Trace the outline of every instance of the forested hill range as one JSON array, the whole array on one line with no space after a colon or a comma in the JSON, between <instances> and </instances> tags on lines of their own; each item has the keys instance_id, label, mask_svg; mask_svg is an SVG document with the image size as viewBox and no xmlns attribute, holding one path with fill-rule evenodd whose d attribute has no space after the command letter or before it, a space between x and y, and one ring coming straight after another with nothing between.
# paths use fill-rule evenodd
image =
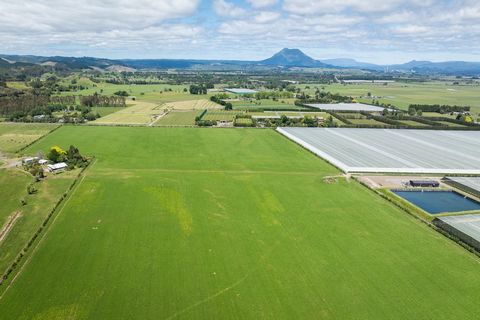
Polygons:
<instances>
[{"instance_id":1,"label":"forested hill range","mask_svg":"<svg viewBox=\"0 0 480 320\"><path fill-rule=\"evenodd\" d=\"M288 70L292 68L339 69L355 69L383 73L443 74L445 75L480 76L480 62L451 61L443 62L418 61L414 60L404 64L382 65L360 62L353 59L337 59L317 60L310 57L298 49L291 49L285 48L268 59L257 61L223 60L168 59L108 59L88 57L66 57L56 56L48 57L28 55L0 55L0 74L6 75L11 74L26 73L33 76L47 71L66 72L74 70L89 69L101 71L126 71L164 69L222 70Z\"/></svg>"}]
</instances>

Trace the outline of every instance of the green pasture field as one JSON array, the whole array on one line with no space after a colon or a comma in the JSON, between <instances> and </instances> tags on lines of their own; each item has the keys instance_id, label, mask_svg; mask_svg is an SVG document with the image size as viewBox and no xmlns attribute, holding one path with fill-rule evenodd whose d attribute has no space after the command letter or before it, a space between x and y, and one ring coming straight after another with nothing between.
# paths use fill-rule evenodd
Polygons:
<instances>
[{"instance_id":1,"label":"green pasture field","mask_svg":"<svg viewBox=\"0 0 480 320\"><path fill-rule=\"evenodd\" d=\"M95 115L96 113L100 114L101 117L103 117L116 112L119 111L121 111L125 109L124 107L94 107L93 106L92 111Z\"/></svg>"},{"instance_id":2,"label":"green pasture field","mask_svg":"<svg viewBox=\"0 0 480 320\"><path fill-rule=\"evenodd\" d=\"M102 82L95 85L96 87L91 86L87 89L73 92L64 92L63 95L90 95L96 92L105 95L112 95L116 92L121 91L126 91L130 96L134 96L137 100L159 104L178 101L204 99L209 99L210 94L204 95L193 95L188 92L184 92L184 88L189 88L185 85L150 84L146 85L125 85L111 84ZM168 91L168 89L172 89L172 91Z\"/></svg>"},{"instance_id":3,"label":"green pasture field","mask_svg":"<svg viewBox=\"0 0 480 320\"><path fill-rule=\"evenodd\" d=\"M29 87L24 83L26 82L16 81L8 81L7 83L7 87L19 90L28 89Z\"/></svg>"},{"instance_id":4,"label":"green pasture field","mask_svg":"<svg viewBox=\"0 0 480 320\"><path fill-rule=\"evenodd\" d=\"M208 110L206 114L202 117L202 120L207 120L228 121L233 121L235 116L238 114L242 114L245 113L241 111L237 111L217 110Z\"/></svg>"},{"instance_id":5,"label":"green pasture field","mask_svg":"<svg viewBox=\"0 0 480 320\"><path fill-rule=\"evenodd\" d=\"M456 119L456 115L451 115L447 113L445 114L443 114L435 112L423 112L422 115L424 117L440 117L447 118Z\"/></svg>"},{"instance_id":6,"label":"green pasture field","mask_svg":"<svg viewBox=\"0 0 480 320\"><path fill-rule=\"evenodd\" d=\"M157 121L153 124L156 126L191 126L195 125L195 118L201 114L201 111L171 111L163 116Z\"/></svg>"},{"instance_id":7,"label":"green pasture field","mask_svg":"<svg viewBox=\"0 0 480 320\"><path fill-rule=\"evenodd\" d=\"M452 123L447 121L435 121L438 123L449 126L450 127L465 127L464 125L456 123Z\"/></svg>"},{"instance_id":8,"label":"green pasture field","mask_svg":"<svg viewBox=\"0 0 480 320\"><path fill-rule=\"evenodd\" d=\"M58 127L58 124L45 124L13 123L0 123L0 152L10 153L14 153L23 147L47 134L54 129Z\"/></svg>"},{"instance_id":9,"label":"green pasture field","mask_svg":"<svg viewBox=\"0 0 480 320\"><path fill-rule=\"evenodd\" d=\"M409 120L403 120L399 121L399 122L405 125L411 126L422 127L426 127L430 125L428 125L420 122Z\"/></svg>"},{"instance_id":10,"label":"green pasture field","mask_svg":"<svg viewBox=\"0 0 480 320\"><path fill-rule=\"evenodd\" d=\"M235 120L236 123L244 125L251 125L253 122L251 118L239 118Z\"/></svg>"},{"instance_id":11,"label":"green pasture field","mask_svg":"<svg viewBox=\"0 0 480 320\"><path fill-rule=\"evenodd\" d=\"M385 127L383 126L389 126L388 124L378 121L374 119L370 119L364 118L366 119L348 119L351 123L355 124L364 125L373 125Z\"/></svg>"},{"instance_id":12,"label":"green pasture field","mask_svg":"<svg viewBox=\"0 0 480 320\"><path fill-rule=\"evenodd\" d=\"M0 274L3 274L14 261L17 256L41 225L59 199L73 181L76 173L78 175L78 170L47 177L47 179L34 184L37 192L30 195L27 191L27 186L35 180L30 174L17 169L0 169L0 215L0 229L11 221L12 226L3 238L0 234ZM26 205L21 205L21 199L26 200ZM18 214L18 218L14 217Z\"/></svg>"},{"instance_id":13,"label":"green pasture field","mask_svg":"<svg viewBox=\"0 0 480 320\"><path fill-rule=\"evenodd\" d=\"M371 102L372 99L367 97L368 91L374 96L378 96L380 102L392 104L402 109L407 110L410 104L433 104L462 105L471 106L474 113L477 114L480 112L480 101L479 96L480 86L476 85L462 85L462 86L447 84L444 82L410 83L403 83L397 82L386 85L370 84L363 84L359 85L353 84L346 85L338 84L326 85L322 84L314 85L316 84L300 85L299 87L303 88L310 85L309 93L314 94L316 88L320 88L324 87L326 91L352 96L356 98L361 102Z\"/></svg>"},{"instance_id":14,"label":"green pasture field","mask_svg":"<svg viewBox=\"0 0 480 320\"><path fill-rule=\"evenodd\" d=\"M4 319L476 319L480 311L480 270L479 259L475 256L354 181L324 182L324 176L340 174L335 168L273 131L256 129L140 128L64 126L27 149L32 154L56 144L65 147L74 143L84 154L95 155L97 159L53 223L10 288L1 287L0 313Z\"/></svg>"},{"instance_id":15,"label":"green pasture field","mask_svg":"<svg viewBox=\"0 0 480 320\"><path fill-rule=\"evenodd\" d=\"M290 109L301 109L301 107L296 106L294 103L295 99L280 99L276 101L269 99L262 99L260 100L250 99L248 100L232 101L233 108L237 110L261 109L275 109L279 110Z\"/></svg>"}]
</instances>

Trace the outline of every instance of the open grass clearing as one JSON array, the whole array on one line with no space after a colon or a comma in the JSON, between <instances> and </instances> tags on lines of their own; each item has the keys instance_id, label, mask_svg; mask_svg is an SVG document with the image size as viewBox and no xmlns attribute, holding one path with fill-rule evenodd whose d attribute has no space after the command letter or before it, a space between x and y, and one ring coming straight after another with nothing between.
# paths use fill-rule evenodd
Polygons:
<instances>
[{"instance_id":1,"label":"open grass clearing","mask_svg":"<svg viewBox=\"0 0 480 320\"><path fill-rule=\"evenodd\" d=\"M174 111L169 112L153 124L156 126L191 126L195 125L195 118L201 114L201 111Z\"/></svg>"},{"instance_id":2,"label":"open grass clearing","mask_svg":"<svg viewBox=\"0 0 480 320\"><path fill-rule=\"evenodd\" d=\"M40 124L18 123L0 123L0 152L9 153L14 153L20 149L26 146L36 140L47 134L51 131L58 127L58 124Z\"/></svg>"},{"instance_id":3,"label":"open grass clearing","mask_svg":"<svg viewBox=\"0 0 480 320\"><path fill-rule=\"evenodd\" d=\"M128 101L130 106L114 113L109 114L90 123L93 124L122 124L145 125L153 122L159 116L163 114L166 111L157 104L141 101L132 101Z\"/></svg>"},{"instance_id":4,"label":"open grass clearing","mask_svg":"<svg viewBox=\"0 0 480 320\"><path fill-rule=\"evenodd\" d=\"M273 109L277 110L292 109L301 109L301 107L296 106L294 103L295 99L280 99L276 101L269 99L265 99L257 100L253 99L251 100L246 100L232 101L233 108L238 110L261 109Z\"/></svg>"},{"instance_id":5,"label":"open grass clearing","mask_svg":"<svg viewBox=\"0 0 480 320\"><path fill-rule=\"evenodd\" d=\"M410 120L402 120L398 122L408 126L421 127L426 127L431 126L424 123L419 122Z\"/></svg>"},{"instance_id":6,"label":"open grass clearing","mask_svg":"<svg viewBox=\"0 0 480 320\"><path fill-rule=\"evenodd\" d=\"M13 223L7 234L5 234L0 242L0 274L4 273L40 226L58 200L73 181L78 170L67 172L57 175L50 175L45 180L34 184L37 191L35 194L28 194L26 187L34 181L33 177L29 174L17 169L0 169L0 215L0 230L18 213L18 216ZM26 205L21 205L21 199L25 200Z\"/></svg>"},{"instance_id":7,"label":"open grass clearing","mask_svg":"<svg viewBox=\"0 0 480 320\"><path fill-rule=\"evenodd\" d=\"M73 143L87 154L95 154L98 160L60 213L33 257L0 301L0 313L9 319L28 318L120 319L197 318L330 319L475 319L480 311L480 283L478 258L403 212L354 181L348 182L340 178L334 183L325 183L323 177L339 174L334 168L271 130L125 128L80 126L62 128L28 149L32 154L53 144L65 146Z\"/></svg>"},{"instance_id":8,"label":"open grass clearing","mask_svg":"<svg viewBox=\"0 0 480 320\"><path fill-rule=\"evenodd\" d=\"M161 107L165 107L170 109L179 110L194 110L217 109L221 109L225 108L221 105L211 101L207 99L201 99L199 100L195 100L179 101L166 103Z\"/></svg>"},{"instance_id":9,"label":"open grass clearing","mask_svg":"<svg viewBox=\"0 0 480 320\"><path fill-rule=\"evenodd\" d=\"M326 91L351 96L362 102L370 103L373 99L366 96L368 92L382 103L392 104L402 109L407 110L410 104L429 104L464 105L472 107L472 111L476 114L480 113L480 102L478 93L480 89L479 85L469 85L459 86L444 82L406 83L397 82L386 85L370 84L353 84L349 85L335 84L328 85L322 84L315 85L315 84L302 85L298 86L302 88L309 86L307 93L314 94L316 89L324 87Z\"/></svg>"},{"instance_id":10,"label":"open grass clearing","mask_svg":"<svg viewBox=\"0 0 480 320\"><path fill-rule=\"evenodd\" d=\"M363 119L348 119L352 124L361 125L370 125L386 127L384 126L390 126L390 125L376 120L374 119L369 119L365 118Z\"/></svg>"},{"instance_id":11,"label":"open grass clearing","mask_svg":"<svg viewBox=\"0 0 480 320\"><path fill-rule=\"evenodd\" d=\"M207 120L228 121L233 121L236 115L238 114L242 114L245 113L241 111L237 111L217 110L213 110L215 111L208 110L206 114L202 117L202 120Z\"/></svg>"}]
</instances>

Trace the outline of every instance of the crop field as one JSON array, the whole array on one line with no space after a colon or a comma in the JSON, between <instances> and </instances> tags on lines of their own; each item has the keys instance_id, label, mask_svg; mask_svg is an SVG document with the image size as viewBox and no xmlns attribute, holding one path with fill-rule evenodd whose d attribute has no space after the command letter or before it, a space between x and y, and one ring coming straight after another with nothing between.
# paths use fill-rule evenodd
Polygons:
<instances>
[{"instance_id":1,"label":"crop field","mask_svg":"<svg viewBox=\"0 0 480 320\"><path fill-rule=\"evenodd\" d=\"M251 99L253 100L246 100L232 101L233 108L238 110L261 109L274 109L278 110L291 109L301 109L301 107L296 106L294 103L294 99L280 99L276 101L269 99L265 99L257 100Z\"/></svg>"},{"instance_id":2,"label":"crop field","mask_svg":"<svg viewBox=\"0 0 480 320\"><path fill-rule=\"evenodd\" d=\"M47 134L54 129L58 127L58 124L38 124L16 123L0 123L0 152L13 153L32 142Z\"/></svg>"},{"instance_id":3,"label":"crop field","mask_svg":"<svg viewBox=\"0 0 480 320\"><path fill-rule=\"evenodd\" d=\"M426 127L430 125L428 125L420 122L409 120L400 120L402 121L398 121L401 123L409 126L420 127Z\"/></svg>"},{"instance_id":4,"label":"crop field","mask_svg":"<svg viewBox=\"0 0 480 320\"><path fill-rule=\"evenodd\" d=\"M125 110L125 108L123 107L92 107L92 111L94 114L98 113L102 117L116 112L119 111Z\"/></svg>"},{"instance_id":5,"label":"crop field","mask_svg":"<svg viewBox=\"0 0 480 320\"><path fill-rule=\"evenodd\" d=\"M194 110L217 109L221 109L225 108L221 105L206 99L202 99L198 100L194 100L180 101L166 103L161 107L164 107L176 110Z\"/></svg>"},{"instance_id":6,"label":"crop field","mask_svg":"<svg viewBox=\"0 0 480 320\"><path fill-rule=\"evenodd\" d=\"M391 125L375 120L376 119L370 119L365 118L361 119L347 119L354 124L363 125L374 125L376 126L387 127Z\"/></svg>"},{"instance_id":7,"label":"crop field","mask_svg":"<svg viewBox=\"0 0 480 320\"><path fill-rule=\"evenodd\" d=\"M114 113L109 114L92 122L94 124L125 124L140 125L144 125L154 122L156 117L164 113L164 108L156 104L148 102L140 101L127 101L131 106L124 108L123 109Z\"/></svg>"},{"instance_id":8,"label":"crop field","mask_svg":"<svg viewBox=\"0 0 480 320\"><path fill-rule=\"evenodd\" d=\"M27 149L31 154L54 145L67 146L74 143L85 154L95 155L97 159L36 248L10 288L0 287L0 314L7 319L239 319L475 319L479 313L480 283L478 258L403 212L354 181L348 182L342 178L324 181L324 177L339 174L334 168L272 130L232 129L80 127L64 126Z\"/></svg>"},{"instance_id":9,"label":"crop field","mask_svg":"<svg viewBox=\"0 0 480 320\"><path fill-rule=\"evenodd\" d=\"M206 114L203 116L202 120L207 120L228 121L233 121L235 116L238 114L243 114L243 112L241 111L228 111L224 110L212 111L208 110Z\"/></svg>"},{"instance_id":10,"label":"crop field","mask_svg":"<svg viewBox=\"0 0 480 320\"><path fill-rule=\"evenodd\" d=\"M191 126L195 125L195 117L200 115L202 111L169 111L166 115L162 116L159 120L154 123L155 126Z\"/></svg>"},{"instance_id":11,"label":"crop field","mask_svg":"<svg viewBox=\"0 0 480 320\"><path fill-rule=\"evenodd\" d=\"M414 83L403 83L397 82L386 85L370 84L363 84L341 85L343 84L321 85L316 86L309 84L311 89L306 91L313 94L317 88L324 87L326 91L351 96L362 102L371 102L372 99L367 97L368 91L374 96L379 97L377 100L384 103L390 103L398 107L406 110L410 104L433 104L464 105L471 106L474 113L480 113L479 86L471 85L464 85L460 86L442 82ZM305 84L300 87L305 87Z\"/></svg>"},{"instance_id":12,"label":"crop field","mask_svg":"<svg viewBox=\"0 0 480 320\"><path fill-rule=\"evenodd\" d=\"M239 118L234 121L238 124L245 125L251 125L253 122L251 118Z\"/></svg>"},{"instance_id":13,"label":"crop field","mask_svg":"<svg viewBox=\"0 0 480 320\"><path fill-rule=\"evenodd\" d=\"M435 121L438 123L451 127L464 127L464 125L456 123L452 123L447 121Z\"/></svg>"},{"instance_id":14,"label":"crop field","mask_svg":"<svg viewBox=\"0 0 480 320\"><path fill-rule=\"evenodd\" d=\"M346 172L368 172L419 173L462 174L480 174L480 131L409 130L395 129L360 129L345 128L341 129L329 128L291 128L278 128L277 130L294 141L340 168Z\"/></svg>"}]
</instances>

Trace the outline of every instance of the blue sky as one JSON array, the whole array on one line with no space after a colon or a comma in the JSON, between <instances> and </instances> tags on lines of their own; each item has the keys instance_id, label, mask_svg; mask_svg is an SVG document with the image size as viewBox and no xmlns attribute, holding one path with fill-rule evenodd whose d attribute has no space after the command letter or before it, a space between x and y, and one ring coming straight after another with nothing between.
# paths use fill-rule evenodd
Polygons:
<instances>
[{"instance_id":1,"label":"blue sky","mask_svg":"<svg viewBox=\"0 0 480 320\"><path fill-rule=\"evenodd\" d=\"M431 0L213 0L82 0L32 0L14 1L0 0L0 33L1 53L18 54L90 56L113 58L184 58L257 60L266 58L284 47L299 48L316 59L337 58L351 58L372 63L402 63L413 59L438 61L453 60L480 61L480 0L435 1Z\"/></svg>"}]
</instances>

